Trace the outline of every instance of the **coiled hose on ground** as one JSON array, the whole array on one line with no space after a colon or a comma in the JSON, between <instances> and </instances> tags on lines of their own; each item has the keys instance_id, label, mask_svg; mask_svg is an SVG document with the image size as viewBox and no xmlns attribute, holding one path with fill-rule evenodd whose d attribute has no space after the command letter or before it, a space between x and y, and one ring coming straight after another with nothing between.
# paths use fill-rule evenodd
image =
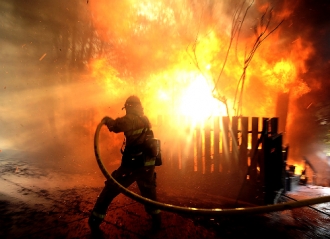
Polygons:
<instances>
[{"instance_id":1,"label":"coiled hose on ground","mask_svg":"<svg viewBox=\"0 0 330 239\"><path fill-rule=\"evenodd\" d=\"M140 203L158 208L165 211L182 214L198 216L214 216L235 215L260 214L264 213L268 213L277 211L290 210L296 208L303 207L311 205L323 203L330 202L330 196L326 196L308 199L292 202L288 202L277 204L271 205L242 208L224 209L218 208L206 209L208 208L203 208L183 207L164 203L148 199L137 194L127 189L117 182L111 175L104 166L100 156L98 144L100 131L105 122L101 121L98 125L95 132L94 139L94 151L97 162L99 167L103 174L108 180L112 180L120 189L123 194L132 199Z\"/></svg>"}]
</instances>

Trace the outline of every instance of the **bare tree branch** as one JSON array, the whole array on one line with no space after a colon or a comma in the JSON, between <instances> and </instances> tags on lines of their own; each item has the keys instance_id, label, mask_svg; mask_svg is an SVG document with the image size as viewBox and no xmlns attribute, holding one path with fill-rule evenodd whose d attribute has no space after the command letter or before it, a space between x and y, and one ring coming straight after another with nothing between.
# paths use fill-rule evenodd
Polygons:
<instances>
[{"instance_id":1,"label":"bare tree branch","mask_svg":"<svg viewBox=\"0 0 330 239\"><path fill-rule=\"evenodd\" d=\"M254 29L256 38L250 50L245 53L244 57L244 61L242 65L242 73L239 80L237 84L233 106L234 111L237 116L242 113L242 105L243 93L246 75L247 70L253 58L255 53L263 41L270 35L282 24L284 20L280 21L273 29L269 30L270 25L272 21L272 9L267 8L260 18L259 22L255 25ZM220 95L217 91L217 87L219 83L225 67L227 63L230 51L231 51L234 41L236 41L235 47L236 57L238 62L237 51L239 39L243 24L247 16L248 12L252 6L255 0L251 0L247 7L247 0L242 0L235 8L232 17L231 29L229 43L226 52L224 60L221 66L221 68L216 80L214 78L214 85L212 90L212 94L214 98L222 102L226 105L227 109L227 113L229 117L229 113L227 101L225 96ZM202 22L202 18L204 14L205 5L201 12L199 24L194 43L190 46L187 47L187 51L193 63L206 80L207 78L204 72L200 66L198 57L197 53L198 39L200 36L200 30ZM191 47L190 49L193 54L189 54L189 47Z\"/></svg>"},{"instance_id":2,"label":"bare tree branch","mask_svg":"<svg viewBox=\"0 0 330 239\"><path fill-rule=\"evenodd\" d=\"M283 23L284 19L279 22L274 28L267 33L267 31L272 20L272 9L268 10L268 7L261 17L260 22L259 20L258 27L256 24L255 28L255 32L257 36L255 41L248 55L245 56L243 71L241 76L238 82L235 95L234 104L234 109L236 112L236 116L240 115L242 112L242 103L244 86L246 74L247 69L250 63L251 62L256 51L264 40L270 35ZM269 15L269 17L265 25L264 21L267 14ZM261 32L258 32L258 29L261 29ZM235 107L236 103L237 105L237 110ZM237 103L237 99L238 97L238 101ZM239 98L238 96L239 93Z\"/></svg>"},{"instance_id":3,"label":"bare tree branch","mask_svg":"<svg viewBox=\"0 0 330 239\"><path fill-rule=\"evenodd\" d=\"M240 21L239 18L246 2L245 0L244 0L239 8L237 8L233 15L232 27L230 40L229 43L224 61L218 77L216 83L215 81L214 87L212 91L212 94L216 89L222 74L225 66L227 62L229 53L231 49L232 43L236 36L237 42L238 40L239 34L241 30L241 28L246 16L249 9L253 3L254 2L253 0L247 8L246 9L243 17Z\"/></svg>"}]
</instances>

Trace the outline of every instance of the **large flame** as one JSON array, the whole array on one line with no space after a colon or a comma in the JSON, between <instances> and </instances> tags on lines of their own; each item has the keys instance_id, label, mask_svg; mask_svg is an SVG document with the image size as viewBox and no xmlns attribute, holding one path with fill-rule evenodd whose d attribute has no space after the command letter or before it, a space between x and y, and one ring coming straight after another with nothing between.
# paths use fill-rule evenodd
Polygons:
<instances>
[{"instance_id":1,"label":"large flame","mask_svg":"<svg viewBox=\"0 0 330 239\"><path fill-rule=\"evenodd\" d=\"M241 94L242 98L242 116L271 117L276 116L276 105L278 94L287 93L292 98L297 98L311 90L300 76L306 70L305 62L313 51L311 45L299 38L290 42L281 33L281 25L265 39L255 51L251 47L267 24L258 24L263 14L270 6L266 4L251 4L251 14L245 18L238 18L236 24L244 21L237 39L233 37L233 15L237 9L238 4L218 2L210 6L207 1L198 1L193 4L185 1L138 1L130 0L109 3L107 0L91 1L91 8L98 34L106 44L112 45L108 56L99 56L90 64L93 75L107 90L114 100L123 101L129 94L138 94L144 103L146 113L153 118L159 115L172 115L171 119L181 116L189 117L192 123L202 122L213 116L228 115L233 116L235 112L234 105ZM269 33L284 16L288 16L291 12L286 11L275 13L265 34ZM244 65L251 53L253 58L249 65ZM252 25L258 25L253 32ZM248 4L242 10L247 9ZM240 87L244 82L244 88Z\"/></svg>"},{"instance_id":2,"label":"large flame","mask_svg":"<svg viewBox=\"0 0 330 239\"><path fill-rule=\"evenodd\" d=\"M208 118L212 116L219 116L221 115L226 116L226 111L225 106L218 100L213 97L211 93L212 90L203 77L199 76L195 81L191 82L187 88L183 90L182 96L180 100L179 112L182 114L190 117L194 123L203 122Z\"/></svg>"}]
</instances>

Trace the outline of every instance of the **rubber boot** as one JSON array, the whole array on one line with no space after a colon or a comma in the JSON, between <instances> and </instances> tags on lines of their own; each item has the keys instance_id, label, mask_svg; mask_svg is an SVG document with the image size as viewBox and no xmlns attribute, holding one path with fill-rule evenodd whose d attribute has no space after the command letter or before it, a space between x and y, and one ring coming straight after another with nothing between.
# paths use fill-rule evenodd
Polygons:
<instances>
[{"instance_id":1,"label":"rubber boot","mask_svg":"<svg viewBox=\"0 0 330 239\"><path fill-rule=\"evenodd\" d=\"M102 238L103 233L99 226L100 226L101 222L102 224L103 219L100 218L95 216L92 214L89 218L88 223L91 230L92 235L97 236L97 238Z\"/></svg>"},{"instance_id":2,"label":"rubber boot","mask_svg":"<svg viewBox=\"0 0 330 239\"><path fill-rule=\"evenodd\" d=\"M151 215L152 219L152 229L153 231L157 231L160 230L161 226L161 214L159 213L157 214L153 214Z\"/></svg>"}]
</instances>

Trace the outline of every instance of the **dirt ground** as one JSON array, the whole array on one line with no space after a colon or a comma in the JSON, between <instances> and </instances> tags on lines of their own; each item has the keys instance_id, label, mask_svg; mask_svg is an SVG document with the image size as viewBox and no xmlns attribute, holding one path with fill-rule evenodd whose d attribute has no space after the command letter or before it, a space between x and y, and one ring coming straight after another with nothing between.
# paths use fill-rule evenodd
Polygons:
<instances>
[{"instance_id":1,"label":"dirt ground","mask_svg":"<svg viewBox=\"0 0 330 239\"><path fill-rule=\"evenodd\" d=\"M104 179L100 172L88 173L84 172L70 173L58 168L45 167L33 161L25 159L20 155L7 154L0 152L0 238L96 238L91 234L87 224L87 220L96 198L102 188ZM163 223L161 229L156 233L151 231L151 222L142 205L123 195L119 195L112 203L104 222L101 226L104 233L103 238L234 238L330 238L330 202L312 206L320 211L307 207L291 210L258 215L213 218L189 217L169 212L162 212L162 219ZM330 195L330 188L314 186L301 186L286 195L297 199L302 199ZM178 205L184 205L185 200L190 200L178 192L175 187L169 187L165 185L159 185L157 189L160 201ZM200 200L209 206L216 202L207 202L201 195ZM135 184L130 189L136 191Z\"/></svg>"}]
</instances>

